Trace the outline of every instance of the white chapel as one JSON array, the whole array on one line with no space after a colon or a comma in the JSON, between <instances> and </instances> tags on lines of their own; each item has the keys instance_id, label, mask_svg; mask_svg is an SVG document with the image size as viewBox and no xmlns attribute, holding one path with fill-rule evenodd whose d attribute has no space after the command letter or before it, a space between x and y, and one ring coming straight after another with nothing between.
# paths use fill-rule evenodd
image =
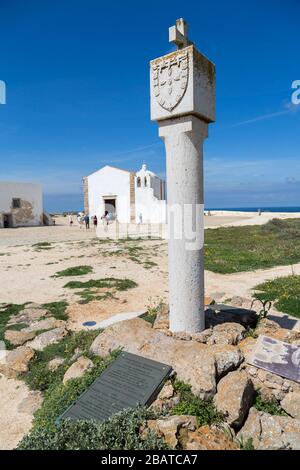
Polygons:
<instances>
[{"instance_id":1,"label":"white chapel","mask_svg":"<svg viewBox=\"0 0 300 470\"><path fill-rule=\"evenodd\" d=\"M122 223L150 223L155 224L166 223L166 188L165 181L146 168L148 167L144 163L139 171L133 172L108 165L95 172L88 176L83 178L84 200L84 207L85 213L91 216L97 215L99 219L106 211L111 214L112 218Z\"/></svg>"}]
</instances>

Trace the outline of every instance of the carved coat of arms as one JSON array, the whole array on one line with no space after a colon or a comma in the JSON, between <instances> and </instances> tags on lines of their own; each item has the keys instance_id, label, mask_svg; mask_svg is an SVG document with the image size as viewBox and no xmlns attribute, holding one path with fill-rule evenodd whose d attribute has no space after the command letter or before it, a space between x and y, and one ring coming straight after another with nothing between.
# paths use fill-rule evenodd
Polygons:
<instances>
[{"instance_id":1,"label":"carved coat of arms","mask_svg":"<svg viewBox=\"0 0 300 470\"><path fill-rule=\"evenodd\" d=\"M154 94L160 106L168 111L172 111L179 103L185 94L187 87L189 75L189 62L188 51L175 55L165 59L164 58L152 65L152 74Z\"/></svg>"}]
</instances>

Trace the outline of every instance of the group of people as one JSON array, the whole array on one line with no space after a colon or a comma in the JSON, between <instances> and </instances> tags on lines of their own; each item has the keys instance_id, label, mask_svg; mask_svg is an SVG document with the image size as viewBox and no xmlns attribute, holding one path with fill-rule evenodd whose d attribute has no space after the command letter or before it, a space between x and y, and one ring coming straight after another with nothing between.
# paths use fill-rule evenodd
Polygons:
<instances>
[{"instance_id":1,"label":"group of people","mask_svg":"<svg viewBox=\"0 0 300 470\"><path fill-rule=\"evenodd\" d=\"M77 217L77 221L80 228L85 225L86 229L90 229L90 223L92 223L95 229L96 228L97 228L98 223L98 219L96 215L90 217L88 214L78 213ZM106 210L104 214L101 217L103 224L108 225L110 220L113 220L113 214L110 213ZM73 218L71 214L68 215L69 225L73 226L74 223Z\"/></svg>"},{"instance_id":2,"label":"group of people","mask_svg":"<svg viewBox=\"0 0 300 470\"><path fill-rule=\"evenodd\" d=\"M77 217L77 221L80 228L81 229L85 224L86 229L89 229L90 227L90 219L93 224L94 227L97 228L98 222L97 216L95 215L90 218L90 216L87 214L78 213ZM68 215L69 225L72 226L73 226L74 220L73 222L73 218L71 214Z\"/></svg>"}]
</instances>

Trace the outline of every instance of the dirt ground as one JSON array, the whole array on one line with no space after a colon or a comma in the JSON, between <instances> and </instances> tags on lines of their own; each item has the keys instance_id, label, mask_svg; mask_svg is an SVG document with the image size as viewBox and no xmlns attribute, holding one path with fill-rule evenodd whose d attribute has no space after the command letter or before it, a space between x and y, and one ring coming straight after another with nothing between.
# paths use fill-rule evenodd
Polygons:
<instances>
[{"instance_id":1,"label":"dirt ground","mask_svg":"<svg viewBox=\"0 0 300 470\"><path fill-rule=\"evenodd\" d=\"M68 300L69 328L77 330L83 328L82 323L87 320L102 321L120 313L141 311L158 304L160 300L166 300L168 295L167 242L163 240L147 240L130 242L130 246L138 247L137 255L131 256L126 249L127 243L117 242L103 243L96 238L94 229L79 228L75 222L73 227L68 226L67 219L61 218L56 221L57 226L0 230L0 303L23 303L28 302L45 303ZM0 407L1 413L0 440L0 449L11 449L15 447L22 436L30 430L33 413L31 393L23 382L6 378L0 375ZM236 296L248 297L251 290L258 283L276 276L290 274L291 266L281 267L258 271L225 275L207 272L205 276L205 285L206 295L222 294L223 298L230 298ZM123 292L117 291L113 298L81 304L77 289L69 289L63 286L70 280L84 281L109 277L127 278L136 282L138 286ZM274 214L260 216L248 213L230 213L226 212L205 216L205 226L213 228L225 225L239 225L264 223L273 218ZM79 265L87 265L92 267L92 273L74 277L52 277L59 271ZM293 267L295 273L300 274L300 264ZM280 218L295 217L290 214L281 214ZM50 246L40 246L35 244L47 242Z\"/></svg>"},{"instance_id":2,"label":"dirt ground","mask_svg":"<svg viewBox=\"0 0 300 470\"><path fill-rule=\"evenodd\" d=\"M47 303L62 300L68 301L69 327L73 329L82 328L82 322L89 320L102 321L115 314L142 310L167 298L168 292L167 251L167 242L163 240L149 240L130 242L129 246L138 247L138 255L133 257L128 254L125 244L116 242L102 243L96 238L94 227L89 230L81 228L75 223L73 227L69 227L67 218L57 218L55 226L0 230L0 270L1 274L0 293L0 303L16 303L21 304L26 302ZM245 296L254 285L278 274L290 274L290 266L255 272L255 277L252 272L223 275L207 272L205 282L207 295L223 292L228 298L237 295ZM77 303L81 300L77 290L64 287L69 280L84 281L108 277L127 278L136 282L138 287L117 293L114 297L84 304ZM254 223L258 220L272 218L275 214L266 214L260 215L248 213L221 212L205 217L205 226L213 228L224 225L240 225ZM55 277L56 273L65 269L82 265L92 266L93 272L84 276L68 277ZM40 246L36 244L49 242L50 246ZM144 260L154 264L145 266ZM282 219L292 214L281 214ZM299 270L298 265L294 269Z\"/></svg>"}]
</instances>

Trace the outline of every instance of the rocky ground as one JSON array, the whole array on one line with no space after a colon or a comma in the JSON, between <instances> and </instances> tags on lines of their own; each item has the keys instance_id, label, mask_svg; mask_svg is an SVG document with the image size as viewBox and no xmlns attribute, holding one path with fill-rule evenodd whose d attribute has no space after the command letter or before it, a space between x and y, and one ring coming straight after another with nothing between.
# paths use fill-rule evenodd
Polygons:
<instances>
[{"instance_id":1,"label":"rocky ground","mask_svg":"<svg viewBox=\"0 0 300 470\"><path fill-rule=\"evenodd\" d=\"M152 428L172 449L179 448L192 450L253 448L258 449L300 449L300 384L249 365L247 359L253 348L258 335L262 334L294 344L300 345L300 332L282 328L272 320L264 319L253 329L253 313L243 316L240 323L230 321L230 315L220 316L211 309L206 312L206 330L193 336L182 333L172 334L168 329L168 309L161 305L153 316L154 323L138 318L116 323L94 337L88 355L77 348L65 367L62 381L65 385L71 378L80 378L94 367L94 358L107 356L113 351L120 347L129 352L166 363L172 366L175 375L163 387L152 407L158 414L158 418L147 422L140 431L142 438ZM1 406L4 410L4 421L7 425L0 431L0 448L14 448L20 439L29 431L34 411L41 406L43 398L42 393L30 391L19 378L24 376L36 356L50 345L59 344L70 334L66 321L57 319L46 309L36 304L29 304L22 310L11 316L4 336L10 347L0 361L0 391L3 395ZM209 408L213 407L219 418L217 422L199 425L198 416L180 412L181 396L173 380L190 385L192 394ZM65 360L60 357L54 357L47 364L48 370L56 371ZM261 407L257 406L257 396L260 397Z\"/></svg>"}]
</instances>

